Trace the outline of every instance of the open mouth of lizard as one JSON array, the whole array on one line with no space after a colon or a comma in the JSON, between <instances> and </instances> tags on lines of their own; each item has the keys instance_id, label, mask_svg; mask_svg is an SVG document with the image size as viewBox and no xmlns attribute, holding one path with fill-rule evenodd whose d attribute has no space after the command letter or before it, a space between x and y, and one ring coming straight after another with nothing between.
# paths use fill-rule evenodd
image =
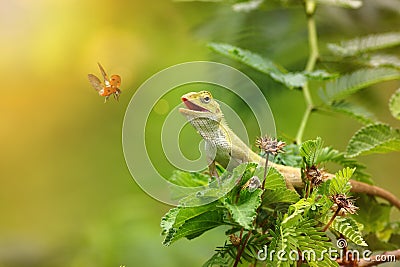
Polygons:
<instances>
[{"instance_id":1,"label":"open mouth of lizard","mask_svg":"<svg viewBox=\"0 0 400 267\"><path fill-rule=\"evenodd\" d=\"M202 107L191 102L191 101L184 97L182 97L182 100L185 105L189 110L201 112L208 112L210 111Z\"/></svg>"}]
</instances>

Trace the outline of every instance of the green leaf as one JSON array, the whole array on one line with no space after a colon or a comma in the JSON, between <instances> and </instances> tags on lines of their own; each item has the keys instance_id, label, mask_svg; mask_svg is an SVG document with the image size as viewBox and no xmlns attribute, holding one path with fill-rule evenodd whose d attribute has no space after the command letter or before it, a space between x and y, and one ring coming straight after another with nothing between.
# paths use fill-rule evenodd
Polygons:
<instances>
[{"instance_id":1,"label":"green leaf","mask_svg":"<svg viewBox=\"0 0 400 267\"><path fill-rule=\"evenodd\" d=\"M357 198L357 203L360 208L355 218L364 225L364 231L367 233L377 233L383 231L388 224L390 220L390 216L391 206L383 203L378 203L374 197L364 195L360 195L358 199Z\"/></svg>"},{"instance_id":2,"label":"green leaf","mask_svg":"<svg viewBox=\"0 0 400 267\"><path fill-rule=\"evenodd\" d=\"M299 196L297 192L286 188L279 188L281 189L271 190L267 190L264 192L263 199L263 205L267 206L272 204L281 203L294 203L298 201L300 197Z\"/></svg>"},{"instance_id":3,"label":"green leaf","mask_svg":"<svg viewBox=\"0 0 400 267\"><path fill-rule=\"evenodd\" d=\"M376 236L376 234L372 233L371 233L365 236L366 243L367 242L369 245L369 250L374 251L386 251L395 250L399 248L400 246L400 242L395 242L400 240L395 240L399 238L399 236L395 234L396 235L392 235L394 238L394 240L390 242L387 242L383 241Z\"/></svg>"},{"instance_id":4,"label":"green leaf","mask_svg":"<svg viewBox=\"0 0 400 267\"><path fill-rule=\"evenodd\" d=\"M180 227L171 229L166 236L163 242L163 244L167 246L179 239L185 237L189 239L192 239L199 236L205 232L214 228L221 225L224 225L223 216L223 212L220 210L211 210L213 211L208 211L193 218L186 220Z\"/></svg>"},{"instance_id":5,"label":"green leaf","mask_svg":"<svg viewBox=\"0 0 400 267\"><path fill-rule=\"evenodd\" d=\"M162 229L162 235L166 234L169 230L173 228L174 224L175 224L176 218L181 208L177 207L169 210L162 218L160 225Z\"/></svg>"},{"instance_id":6,"label":"green leaf","mask_svg":"<svg viewBox=\"0 0 400 267\"><path fill-rule=\"evenodd\" d=\"M347 147L347 157L355 157L361 155L376 153L385 153L393 151L400 151L400 134L399 130L396 130L385 124L376 123L378 124L374 124L366 126L357 131L353 137L351 138Z\"/></svg>"},{"instance_id":7,"label":"green leaf","mask_svg":"<svg viewBox=\"0 0 400 267\"><path fill-rule=\"evenodd\" d=\"M180 186L187 187L194 187L206 185L208 184L209 176L198 172L185 172L177 170L174 170L172 175L171 176L168 180L173 183Z\"/></svg>"},{"instance_id":8,"label":"green leaf","mask_svg":"<svg viewBox=\"0 0 400 267\"><path fill-rule=\"evenodd\" d=\"M258 208L261 204L261 196L264 190L258 189L254 190L256 191L251 192L244 190L240 191L240 195L237 203L231 203L231 199L225 198L224 205L229 211L232 216L233 220L243 227L249 230L253 228L253 222L257 214L256 212Z\"/></svg>"},{"instance_id":9,"label":"green leaf","mask_svg":"<svg viewBox=\"0 0 400 267\"><path fill-rule=\"evenodd\" d=\"M329 107L328 105L328 109L334 112L340 113L353 118L364 124L370 124L375 122L374 117L373 119L373 114L364 108L360 106L346 102L342 100L343 101L334 101Z\"/></svg>"},{"instance_id":10,"label":"green leaf","mask_svg":"<svg viewBox=\"0 0 400 267\"><path fill-rule=\"evenodd\" d=\"M292 225L297 223L305 212L312 206L312 203L307 199L300 199L297 203L293 204L289 207L289 212L285 215L283 220L281 224L284 225Z\"/></svg>"},{"instance_id":11,"label":"green leaf","mask_svg":"<svg viewBox=\"0 0 400 267\"><path fill-rule=\"evenodd\" d=\"M328 73L327 71L323 70L317 70L310 72L304 71L303 74L310 80L315 80L319 81L328 80L338 77L339 74L335 73Z\"/></svg>"},{"instance_id":12,"label":"green leaf","mask_svg":"<svg viewBox=\"0 0 400 267\"><path fill-rule=\"evenodd\" d=\"M246 163L238 166L231 172L225 172L220 176L219 181L215 180L207 186L200 189L195 188L191 193L187 190L191 188L185 188L184 194L181 195L185 196L179 200L180 206L201 206L207 204L223 197L234 188L240 178L246 174L252 171L254 172L255 166L258 164L252 163ZM251 176L246 178L249 179Z\"/></svg>"},{"instance_id":13,"label":"green leaf","mask_svg":"<svg viewBox=\"0 0 400 267\"><path fill-rule=\"evenodd\" d=\"M320 152L318 156L317 161L318 163L333 162L345 167L355 168L356 169L353 175L353 178L357 178L359 180L367 183L372 184L372 182L369 175L363 172L363 171L366 167L353 158L350 158L346 157L345 153L341 152L330 147L324 147Z\"/></svg>"},{"instance_id":14,"label":"green leaf","mask_svg":"<svg viewBox=\"0 0 400 267\"><path fill-rule=\"evenodd\" d=\"M301 222L296 228L296 232L300 233L296 238L298 241L300 251L304 251L315 252L315 258L313 254L314 253L304 254L310 266L330 266L328 267L339 266L335 261L331 260L329 256L326 252L332 249L332 245L325 233L320 231L317 227L317 221L308 219ZM319 259L323 255L323 260Z\"/></svg>"},{"instance_id":15,"label":"green leaf","mask_svg":"<svg viewBox=\"0 0 400 267\"><path fill-rule=\"evenodd\" d=\"M399 69L400 67L400 58L396 56L392 55L382 54L379 54L375 55L371 55L366 62L367 64L368 65L375 68L380 67L391 67Z\"/></svg>"},{"instance_id":16,"label":"green leaf","mask_svg":"<svg viewBox=\"0 0 400 267\"><path fill-rule=\"evenodd\" d=\"M171 228L175 227L176 228L180 226L187 220L193 218L202 214L208 211L217 209L217 205L216 207L217 202L214 202L207 205L200 206L196 207L191 207L187 208L178 206L168 211L166 215L164 215L161 222L161 226L163 231L163 233L168 232Z\"/></svg>"},{"instance_id":17,"label":"green leaf","mask_svg":"<svg viewBox=\"0 0 400 267\"><path fill-rule=\"evenodd\" d=\"M353 174L355 170L355 168L351 168L347 167L342 170L340 170L336 173L334 178L331 179L329 187L329 195L342 194L346 194L350 192L351 186L349 182L349 181Z\"/></svg>"},{"instance_id":18,"label":"green leaf","mask_svg":"<svg viewBox=\"0 0 400 267\"><path fill-rule=\"evenodd\" d=\"M352 56L367 52L386 48L396 46L400 44L400 32L388 32L390 33L376 34L370 35L363 37L341 42L340 45L334 44L328 44L328 48L334 53L341 56Z\"/></svg>"},{"instance_id":19,"label":"green leaf","mask_svg":"<svg viewBox=\"0 0 400 267\"><path fill-rule=\"evenodd\" d=\"M361 7L362 5L362 1L358 0L318 0L316 1L322 4L331 5L345 8L349 8L356 9Z\"/></svg>"},{"instance_id":20,"label":"green leaf","mask_svg":"<svg viewBox=\"0 0 400 267\"><path fill-rule=\"evenodd\" d=\"M289 88L300 87L304 85L306 81L306 77L301 73L288 73L283 67L278 65L272 61L268 59L264 58L258 54L252 52L229 44L217 43L208 44L209 48L218 53L228 57L242 63L247 65L257 70L270 76L272 79L285 85Z\"/></svg>"},{"instance_id":21,"label":"green leaf","mask_svg":"<svg viewBox=\"0 0 400 267\"><path fill-rule=\"evenodd\" d=\"M280 189L286 189L286 183L284 178L282 174L274 168L273 167L269 167L265 183L265 189L273 190ZM263 177L264 169L264 167L258 167L254 173L254 175L259 177Z\"/></svg>"},{"instance_id":22,"label":"green leaf","mask_svg":"<svg viewBox=\"0 0 400 267\"><path fill-rule=\"evenodd\" d=\"M395 118L400 120L400 87L391 97L389 102L389 106L391 113Z\"/></svg>"},{"instance_id":23,"label":"green leaf","mask_svg":"<svg viewBox=\"0 0 400 267\"><path fill-rule=\"evenodd\" d=\"M275 163L288 166L297 167L301 167L302 165L302 158L299 153L299 145L295 144L287 144L283 149L284 153L280 153L277 155L272 159L271 160Z\"/></svg>"},{"instance_id":24,"label":"green leaf","mask_svg":"<svg viewBox=\"0 0 400 267\"><path fill-rule=\"evenodd\" d=\"M228 266L229 262L227 258L222 255L220 254L222 253L217 252L206 262L201 266L204 267L221 266Z\"/></svg>"},{"instance_id":25,"label":"green leaf","mask_svg":"<svg viewBox=\"0 0 400 267\"><path fill-rule=\"evenodd\" d=\"M211 229L217 226L224 224L223 219L223 214L222 209L217 207L217 202L214 202L207 205L195 207L177 207L172 209L162 218L161 222L162 234L166 236L163 242L163 244L167 246L178 239L184 237L193 238L201 234L206 231ZM191 228L200 222L204 222L204 227L201 227L197 230ZM217 219L217 213L221 217Z\"/></svg>"},{"instance_id":26,"label":"green leaf","mask_svg":"<svg viewBox=\"0 0 400 267\"><path fill-rule=\"evenodd\" d=\"M267 266L294 266L295 262L293 253L301 251L304 256L310 266L338 266L337 263L329 258L327 251L332 249L332 245L325 233L318 230L316 226L317 222L309 219L300 221L296 224L288 225L278 223L275 232L270 232L273 238L268 248L267 252L275 251L281 254L275 253L268 255L267 253ZM269 255L273 256L272 261L270 259ZM324 258L321 260L321 255Z\"/></svg>"},{"instance_id":27,"label":"green leaf","mask_svg":"<svg viewBox=\"0 0 400 267\"><path fill-rule=\"evenodd\" d=\"M354 174L357 179L371 184L373 182L368 178L371 176L363 172L365 166L358 162L354 159L346 157L344 153L334 149L330 147L322 147L323 143L321 138L319 137L315 140L308 140L302 144L300 150L300 154L305 161L307 166L317 165L323 163L329 162L333 162L346 167L357 168Z\"/></svg>"},{"instance_id":28,"label":"green leaf","mask_svg":"<svg viewBox=\"0 0 400 267\"><path fill-rule=\"evenodd\" d=\"M250 1L235 3L237 4L232 5L232 9L236 12L249 12L258 9L260 5L265 1L263 0L248 0Z\"/></svg>"},{"instance_id":29,"label":"green leaf","mask_svg":"<svg viewBox=\"0 0 400 267\"><path fill-rule=\"evenodd\" d=\"M187 172L176 170L172 174L168 181L179 186L171 186L170 189L171 198L177 200L181 199L191 194L195 194L201 188L207 188L208 184L209 176L201 173L193 172Z\"/></svg>"},{"instance_id":30,"label":"green leaf","mask_svg":"<svg viewBox=\"0 0 400 267\"><path fill-rule=\"evenodd\" d=\"M352 94L357 92L362 89L374 84L385 81L397 79L400 79L400 71L394 69L388 68L378 68L374 69L362 69L347 75L341 76L340 78L330 81L325 84L325 88L320 88L319 93L322 100L326 103L331 103L336 100L340 100L345 98Z\"/></svg>"},{"instance_id":31,"label":"green leaf","mask_svg":"<svg viewBox=\"0 0 400 267\"><path fill-rule=\"evenodd\" d=\"M317 164L318 163L317 161L319 154L321 151L323 144L323 140L319 137L317 137L316 140L310 140L303 142L299 150L300 154L303 158L307 166L310 167Z\"/></svg>"},{"instance_id":32,"label":"green leaf","mask_svg":"<svg viewBox=\"0 0 400 267\"><path fill-rule=\"evenodd\" d=\"M352 218L350 217L343 217L337 216L330 226L333 229L340 233L345 237L354 243L354 244L362 246L368 246L363 237L361 231L359 224ZM332 216L332 213L328 213L328 214L320 219L321 223L327 224L330 220Z\"/></svg>"}]
</instances>

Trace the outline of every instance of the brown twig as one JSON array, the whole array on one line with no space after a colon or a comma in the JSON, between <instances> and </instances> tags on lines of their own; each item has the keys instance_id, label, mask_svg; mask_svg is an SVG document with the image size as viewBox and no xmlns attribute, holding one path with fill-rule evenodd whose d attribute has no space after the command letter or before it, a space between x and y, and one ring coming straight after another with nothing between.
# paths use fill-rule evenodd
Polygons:
<instances>
[{"instance_id":1,"label":"brown twig","mask_svg":"<svg viewBox=\"0 0 400 267\"><path fill-rule=\"evenodd\" d=\"M242 245L238 247L238 250L235 260L233 267L237 267L237 265L238 265L243 252L247 244L247 240L248 241L251 234L251 232L249 231L247 236ZM243 231L243 228L242 229Z\"/></svg>"},{"instance_id":2,"label":"brown twig","mask_svg":"<svg viewBox=\"0 0 400 267\"><path fill-rule=\"evenodd\" d=\"M352 186L351 192L356 193L362 193L377 196L382 198L386 200L394 206L398 208L400 211L400 201L395 195L388 191L384 189L377 186L371 185L361 182L353 180L349 180Z\"/></svg>"},{"instance_id":3,"label":"brown twig","mask_svg":"<svg viewBox=\"0 0 400 267\"><path fill-rule=\"evenodd\" d=\"M384 189L380 187L368 184L358 181L354 180L350 180L352 187L351 192L356 193L360 193L367 194L380 197L388 201L392 205L396 207L396 208L400 210L400 200L395 195ZM269 163L270 167L276 168L285 178L286 182L292 185L296 188L304 188L304 184L301 178L301 172L300 168L291 167L289 166L285 166L273 163ZM327 179L332 179L335 175L328 173L326 175Z\"/></svg>"},{"instance_id":4,"label":"brown twig","mask_svg":"<svg viewBox=\"0 0 400 267\"><path fill-rule=\"evenodd\" d=\"M325 232L330 226L339 213L339 212L341 209L339 206L333 215L330 220L325 226L322 231Z\"/></svg>"},{"instance_id":5,"label":"brown twig","mask_svg":"<svg viewBox=\"0 0 400 267\"><path fill-rule=\"evenodd\" d=\"M266 159L264 169L264 175L263 177L264 179L262 183L262 188L264 191L266 179L268 166L269 160L269 153L266 154Z\"/></svg>"}]
</instances>

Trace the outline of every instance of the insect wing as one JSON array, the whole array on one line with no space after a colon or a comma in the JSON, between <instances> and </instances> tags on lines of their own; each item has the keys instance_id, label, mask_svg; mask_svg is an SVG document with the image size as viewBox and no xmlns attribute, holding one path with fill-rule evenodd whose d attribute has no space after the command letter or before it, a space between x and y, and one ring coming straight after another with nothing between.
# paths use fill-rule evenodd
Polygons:
<instances>
[{"instance_id":1,"label":"insect wing","mask_svg":"<svg viewBox=\"0 0 400 267\"><path fill-rule=\"evenodd\" d=\"M103 86L99 78L96 76L92 74L88 74L88 77L89 81L94 89L97 91L99 91L103 89Z\"/></svg>"},{"instance_id":2,"label":"insect wing","mask_svg":"<svg viewBox=\"0 0 400 267\"><path fill-rule=\"evenodd\" d=\"M109 84L109 79L104 69L101 65L102 64L98 63L99 68L102 74L104 81L106 84L106 86L108 82Z\"/></svg>"}]
</instances>

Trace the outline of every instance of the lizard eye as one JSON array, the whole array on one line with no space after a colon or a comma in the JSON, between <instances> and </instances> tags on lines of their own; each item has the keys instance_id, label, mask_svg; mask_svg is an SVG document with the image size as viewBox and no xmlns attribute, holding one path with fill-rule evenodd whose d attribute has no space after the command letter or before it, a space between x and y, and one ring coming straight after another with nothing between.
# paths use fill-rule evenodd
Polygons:
<instances>
[{"instance_id":1,"label":"lizard eye","mask_svg":"<svg viewBox=\"0 0 400 267\"><path fill-rule=\"evenodd\" d=\"M203 99L204 104L205 103L209 103L211 99L209 96L205 96Z\"/></svg>"}]
</instances>

